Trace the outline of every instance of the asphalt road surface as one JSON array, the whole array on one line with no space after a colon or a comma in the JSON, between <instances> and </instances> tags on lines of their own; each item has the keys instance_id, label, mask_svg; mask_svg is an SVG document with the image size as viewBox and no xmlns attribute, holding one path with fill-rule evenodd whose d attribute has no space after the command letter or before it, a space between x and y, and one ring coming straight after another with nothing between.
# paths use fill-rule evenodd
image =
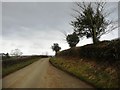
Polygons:
<instances>
[{"instance_id":1,"label":"asphalt road surface","mask_svg":"<svg viewBox=\"0 0 120 90\"><path fill-rule=\"evenodd\" d=\"M26 67L15 72L3 78L3 88L93 88L93 87L78 79L58 69L53 66L49 63L49 58L44 58L42 59L41 59L28 66L26 66Z\"/></svg>"}]
</instances>

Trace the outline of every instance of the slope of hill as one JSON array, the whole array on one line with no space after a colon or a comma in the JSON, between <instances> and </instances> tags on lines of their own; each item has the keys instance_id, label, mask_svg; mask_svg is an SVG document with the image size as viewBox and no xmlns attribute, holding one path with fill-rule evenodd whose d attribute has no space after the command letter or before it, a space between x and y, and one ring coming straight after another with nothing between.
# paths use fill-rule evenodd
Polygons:
<instances>
[{"instance_id":1,"label":"slope of hill","mask_svg":"<svg viewBox=\"0 0 120 90\"><path fill-rule=\"evenodd\" d=\"M104 88L117 88L119 86L120 76L119 77L120 73L120 39L115 39L117 40L107 41L103 41L95 45L91 44L80 47L76 47L59 52L56 56L50 59L50 62L55 66L65 71L70 73L70 74L74 75L80 79L85 81L95 86L95 87Z\"/></svg>"}]
</instances>

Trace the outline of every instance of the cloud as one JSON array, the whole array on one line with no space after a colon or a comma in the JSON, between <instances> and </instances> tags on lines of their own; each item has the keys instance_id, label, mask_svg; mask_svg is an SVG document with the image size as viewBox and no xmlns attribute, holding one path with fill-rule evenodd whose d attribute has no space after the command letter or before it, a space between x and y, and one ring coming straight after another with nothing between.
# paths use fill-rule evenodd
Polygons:
<instances>
[{"instance_id":1,"label":"cloud","mask_svg":"<svg viewBox=\"0 0 120 90\"><path fill-rule=\"evenodd\" d=\"M73 28L69 25L70 21L73 20L73 17L71 16L72 12L71 8L73 7L73 3L57 2L14 2L3 2L2 5L2 29L3 27L2 34L2 38L3 36L2 42L0 47L0 51L5 52L9 52L13 49L19 48L23 53L24 54L47 54L45 53L51 54L53 55L54 53L51 48L51 45L53 45L53 43L59 43L59 44L62 48L62 50L69 48L68 44L66 43L64 39L65 39L64 33L66 32L66 34L71 33L73 32ZM84 40L80 41L78 45L76 46L81 46L92 42L91 39L86 40L85 38ZM103 38L111 39L111 37L116 37L117 33L116 32L107 36L107 35L101 38L105 39ZM117 12L115 12L114 16L117 16ZM113 6L117 5L114 2Z\"/></svg>"}]
</instances>

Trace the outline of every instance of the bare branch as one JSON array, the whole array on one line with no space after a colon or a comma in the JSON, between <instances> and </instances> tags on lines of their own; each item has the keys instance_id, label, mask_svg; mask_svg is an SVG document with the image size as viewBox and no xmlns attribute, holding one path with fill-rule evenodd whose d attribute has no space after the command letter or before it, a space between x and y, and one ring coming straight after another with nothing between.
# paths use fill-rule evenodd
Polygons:
<instances>
[{"instance_id":1,"label":"bare branch","mask_svg":"<svg viewBox=\"0 0 120 90\"><path fill-rule=\"evenodd\" d=\"M76 5L83 10L85 9L85 6L83 7L80 2L76 2Z\"/></svg>"},{"instance_id":2,"label":"bare branch","mask_svg":"<svg viewBox=\"0 0 120 90\"><path fill-rule=\"evenodd\" d=\"M81 12L75 9L71 9L74 11L78 13L79 14L81 14Z\"/></svg>"},{"instance_id":3,"label":"bare branch","mask_svg":"<svg viewBox=\"0 0 120 90\"><path fill-rule=\"evenodd\" d=\"M101 33L98 37L100 37L105 34L107 34L116 29L119 27L120 27L120 26L116 26L112 25L113 26L109 27L109 30L105 30L107 31Z\"/></svg>"}]
</instances>

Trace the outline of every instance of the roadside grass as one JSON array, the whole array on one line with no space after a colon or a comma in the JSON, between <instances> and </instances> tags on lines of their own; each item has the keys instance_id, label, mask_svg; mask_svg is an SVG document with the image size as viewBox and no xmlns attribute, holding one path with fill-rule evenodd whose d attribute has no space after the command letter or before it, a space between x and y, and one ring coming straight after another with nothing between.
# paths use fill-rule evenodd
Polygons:
<instances>
[{"instance_id":1,"label":"roadside grass","mask_svg":"<svg viewBox=\"0 0 120 90\"><path fill-rule=\"evenodd\" d=\"M11 73L12 73L20 69L25 67L26 66L27 66L40 59L40 57L35 57L37 58L32 58L23 62L22 61L18 63L11 65L6 66L2 66L2 77L4 77Z\"/></svg>"},{"instance_id":2,"label":"roadside grass","mask_svg":"<svg viewBox=\"0 0 120 90\"><path fill-rule=\"evenodd\" d=\"M102 62L95 62L95 60L90 60L77 58L79 59L73 58L68 58L52 57L54 58L50 58L50 61L54 66L59 68L79 78L79 79L89 83L90 84L96 87L97 88L118 88L118 78L116 70L111 66L108 66L106 63Z\"/></svg>"}]
</instances>

